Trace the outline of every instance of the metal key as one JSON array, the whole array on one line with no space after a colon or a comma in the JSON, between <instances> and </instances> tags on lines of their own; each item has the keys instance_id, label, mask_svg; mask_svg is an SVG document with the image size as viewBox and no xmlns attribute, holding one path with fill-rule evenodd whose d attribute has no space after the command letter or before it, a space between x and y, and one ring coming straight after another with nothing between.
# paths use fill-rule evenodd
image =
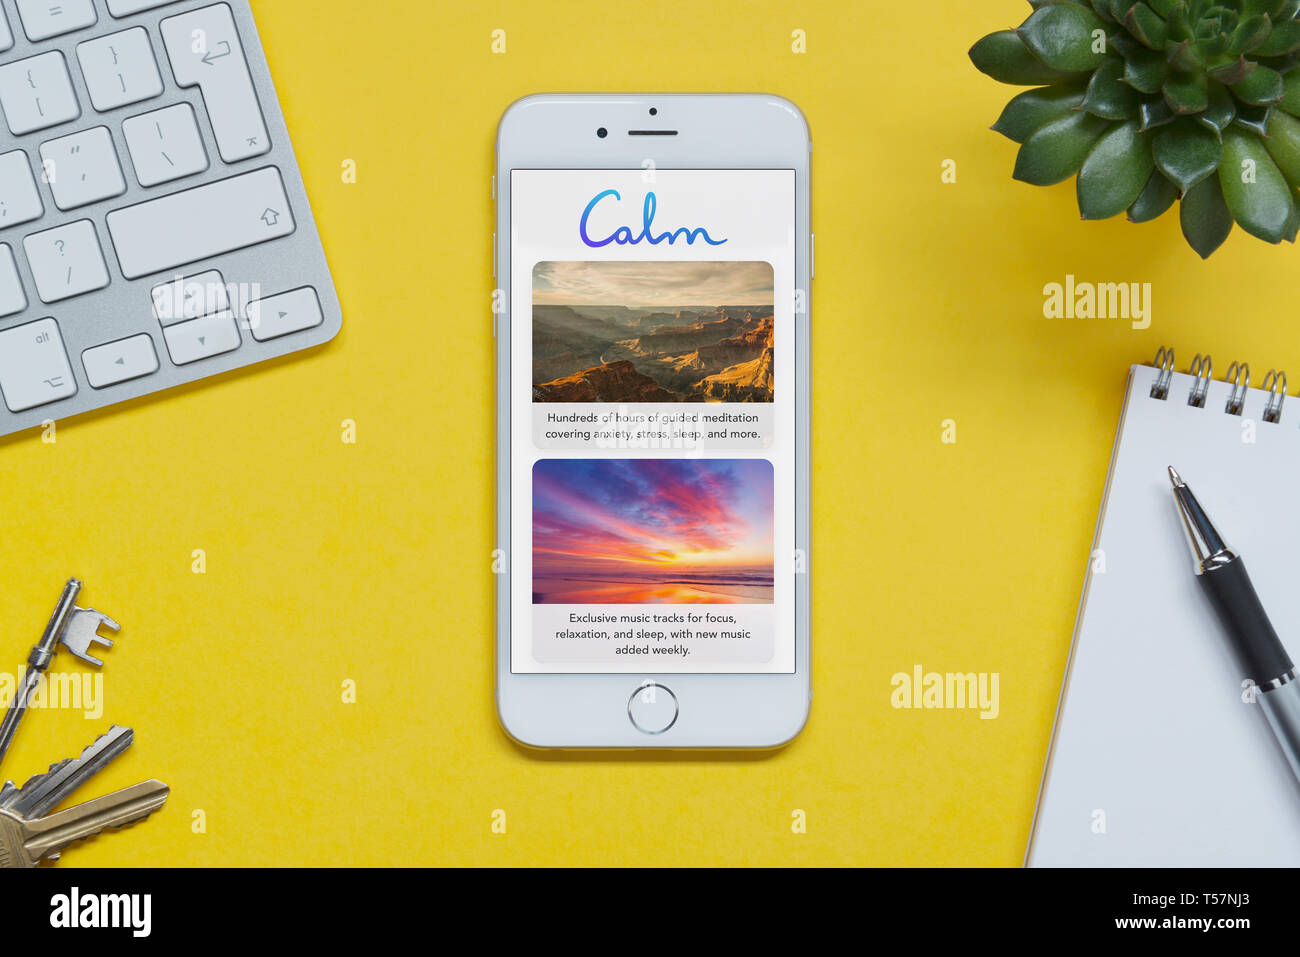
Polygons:
<instances>
[{"instance_id":1,"label":"metal key","mask_svg":"<svg viewBox=\"0 0 1300 957\"><path fill-rule=\"evenodd\" d=\"M48 771L33 776L19 789L8 783L0 792L0 866L32 866L40 860L57 860L63 847L108 827L121 827L145 816L166 801L167 786L152 780L150 790L116 804L113 800L127 794L131 789L46 817L50 812L133 743L134 733L130 727L114 726L74 758L66 759L51 765ZM22 823L21 840L17 837L14 822Z\"/></svg>"},{"instance_id":2,"label":"metal key","mask_svg":"<svg viewBox=\"0 0 1300 957\"><path fill-rule=\"evenodd\" d=\"M55 609L40 640L30 653L22 687L17 690L0 725L0 763L4 759L19 724L27 709L30 696L53 659L60 643L75 655L95 667L102 667L103 661L89 654L92 644L100 644L111 648L113 641L99 636L98 630L102 625L118 632L120 627L116 622L94 609L81 609L74 604L83 584L78 579L70 579L65 586Z\"/></svg>"},{"instance_id":3,"label":"metal key","mask_svg":"<svg viewBox=\"0 0 1300 957\"><path fill-rule=\"evenodd\" d=\"M28 666L22 687L17 690L0 725L0 762L4 758L19 724L27 709L30 696L53 657L61 634L75 608L75 601L81 587L81 582L71 578L65 586L58 603L39 642L33 648L28 659Z\"/></svg>"},{"instance_id":4,"label":"metal key","mask_svg":"<svg viewBox=\"0 0 1300 957\"><path fill-rule=\"evenodd\" d=\"M130 727L114 726L84 750L79 757L62 761L50 766L47 772L33 776L22 787L5 796L0 796L0 810L9 811L25 819L39 818L52 810L133 744L134 732Z\"/></svg>"},{"instance_id":5,"label":"metal key","mask_svg":"<svg viewBox=\"0 0 1300 957\"><path fill-rule=\"evenodd\" d=\"M103 661L89 654L92 645L99 644L110 649L115 644L112 640L101 636L98 632L101 625L115 633L120 631L120 625L109 617L93 609L84 609L77 607L73 612L65 627L60 639L61 644L77 657L96 667L103 667Z\"/></svg>"},{"instance_id":6,"label":"metal key","mask_svg":"<svg viewBox=\"0 0 1300 957\"><path fill-rule=\"evenodd\" d=\"M76 842L96 835L109 828L121 828L142 820L164 804L169 793L169 787L158 780L150 780L45 817L28 820L9 810L0 809L0 868L33 868L43 860L56 859L63 849Z\"/></svg>"},{"instance_id":7,"label":"metal key","mask_svg":"<svg viewBox=\"0 0 1300 957\"><path fill-rule=\"evenodd\" d=\"M7 807L17 796L20 790L12 781L6 781L0 788L0 808ZM65 759L55 764L50 766L50 770L46 774L52 773L66 764L72 759ZM37 778L43 777L46 775L36 775L33 779L29 779L28 784Z\"/></svg>"}]
</instances>

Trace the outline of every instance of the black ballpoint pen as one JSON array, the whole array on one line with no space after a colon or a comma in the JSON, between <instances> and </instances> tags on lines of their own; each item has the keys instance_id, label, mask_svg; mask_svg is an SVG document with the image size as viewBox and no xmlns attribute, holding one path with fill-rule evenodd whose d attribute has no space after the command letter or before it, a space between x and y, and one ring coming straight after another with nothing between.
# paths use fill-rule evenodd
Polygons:
<instances>
[{"instance_id":1,"label":"black ballpoint pen","mask_svg":"<svg viewBox=\"0 0 1300 957\"><path fill-rule=\"evenodd\" d=\"M1171 465L1168 470L1177 506L1192 549L1195 572L1229 636L1244 674L1256 687L1256 698L1296 777L1300 780L1300 684L1294 664L1273 628L1250 580L1241 557L1226 544L1187 485Z\"/></svg>"}]
</instances>

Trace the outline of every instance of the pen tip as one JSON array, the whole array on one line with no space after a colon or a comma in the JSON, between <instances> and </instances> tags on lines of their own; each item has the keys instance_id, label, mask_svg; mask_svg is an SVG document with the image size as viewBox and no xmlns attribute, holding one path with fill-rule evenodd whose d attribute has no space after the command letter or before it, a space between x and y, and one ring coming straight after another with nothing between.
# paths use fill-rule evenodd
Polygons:
<instances>
[{"instance_id":1,"label":"pen tip","mask_svg":"<svg viewBox=\"0 0 1300 957\"><path fill-rule=\"evenodd\" d=\"M1176 488L1185 487L1185 483L1177 471L1172 466L1168 466L1168 474L1172 485Z\"/></svg>"}]
</instances>

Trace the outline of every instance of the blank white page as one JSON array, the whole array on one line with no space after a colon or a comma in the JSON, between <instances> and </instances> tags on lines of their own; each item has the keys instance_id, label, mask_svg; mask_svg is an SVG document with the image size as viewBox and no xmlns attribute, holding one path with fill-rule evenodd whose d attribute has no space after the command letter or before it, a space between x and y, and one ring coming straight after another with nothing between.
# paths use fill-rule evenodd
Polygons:
<instances>
[{"instance_id":1,"label":"blank white page","mask_svg":"<svg viewBox=\"0 0 1300 957\"><path fill-rule=\"evenodd\" d=\"M1300 864L1300 790L1257 705L1243 703L1242 676L1224 632L1195 578L1190 551L1173 499L1167 466L1177 469L1230 545L1241 555L1274 626L1294 659L1300 649L1300 403L1295 396L1285 402L1279 424L1262 420L1268 394L1250 389L1240 418L1224 412L1231 386L1212 381L1203 409L1187 405L1194 377L1175 373L1165 401L1149 397L1156 369L1133 366L1084 591L1027 859L1029 866L1294 866Z\"/></svg>"}]
</instances>

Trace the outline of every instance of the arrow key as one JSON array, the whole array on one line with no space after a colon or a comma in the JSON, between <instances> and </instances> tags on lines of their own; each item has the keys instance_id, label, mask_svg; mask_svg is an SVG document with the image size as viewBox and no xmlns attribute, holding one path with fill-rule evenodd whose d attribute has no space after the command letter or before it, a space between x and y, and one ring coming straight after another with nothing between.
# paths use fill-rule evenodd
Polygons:
<instances>
[{"instance_id":1,"label":"arrow key","mask_svg":"<svg viewBox=\"0 0 1300 957\"><path fill-rule=\"evenodd\" d=\"M125 339L87 349L82 353L82 360L90 386L97 389L153 374L159 370L159 363L153 342L149 334L141 334Z\"/></svg>"},{"instance_id":2,"label":"arrow key","mask_svg":"<svg viewBox=\"0 0 1300 957\"><path fill-rule=\"evenodd\" d=\"M163 331L172 361L177 365L184 365L233 351L241 345L241 339L233 313L229 309L216 314L166 327Z\"/></svg>"},{"instance_id":3,"label":"arrow key","mask_svg":"<svg viewBox=\"0 0 1300 957\"><path fill-rule=\"evenodd\" d=\"M320 325L324 319L315 288L303 287L292 291L250 302L246 308L247 326L255 340L261 342Z\"/></svg>"}]
</instances>

